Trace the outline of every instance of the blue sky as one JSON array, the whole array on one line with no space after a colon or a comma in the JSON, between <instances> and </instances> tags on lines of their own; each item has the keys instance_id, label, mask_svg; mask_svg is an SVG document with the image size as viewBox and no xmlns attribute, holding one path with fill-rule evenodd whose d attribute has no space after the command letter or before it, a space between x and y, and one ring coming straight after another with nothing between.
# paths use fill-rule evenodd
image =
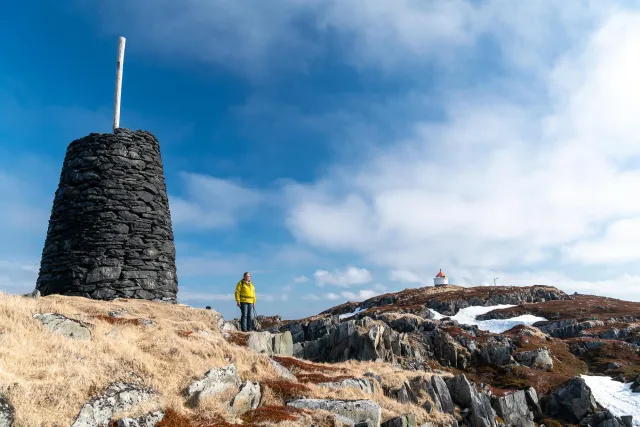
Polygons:
<instances>
[{"instance_id":1,"label":"blue sky","mask_svg":"<svg viewBox=\"0 0 640 427\"><path fill-rule=\"evenodd\" d=\"M563 289L640 301L640 200L634 195L640 187L640 83L640 6L638 2L461 0L442 1L280 0L274 2L223 0L134 0L49 2L30 0L8 6L0 17L0 36L5 39L0 64L0 290L15 293L33 290L54 193L67 143L91 132L110 132L117 37L126 36L121 126L152 131L160 139L175 232L181 302L196 306L210 305L228 317L237 315L230 293L243 271L250 270L259 291L258 313L300 318L345 301L430 283L441 267L454 283L465 285L504 284L549 284Z\"/></svg>"}]
</instances>

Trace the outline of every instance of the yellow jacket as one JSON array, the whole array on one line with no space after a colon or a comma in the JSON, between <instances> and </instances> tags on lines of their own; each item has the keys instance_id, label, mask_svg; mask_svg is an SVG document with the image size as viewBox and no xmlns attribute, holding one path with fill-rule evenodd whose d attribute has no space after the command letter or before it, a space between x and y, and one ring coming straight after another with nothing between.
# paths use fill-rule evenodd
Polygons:
<instances>
[{"instance_id":1,"label":"yellow jacket","mask_svg":"<svg viewBox=\"0 0 640 427\"><path fill-rule=\"evenodd\" d=\"M255 287L251 281L247 283L240 279L236 286L235 295L235 299L237 303L250 303L254 304L256 301Z\"/></svg>"}]
</instances>

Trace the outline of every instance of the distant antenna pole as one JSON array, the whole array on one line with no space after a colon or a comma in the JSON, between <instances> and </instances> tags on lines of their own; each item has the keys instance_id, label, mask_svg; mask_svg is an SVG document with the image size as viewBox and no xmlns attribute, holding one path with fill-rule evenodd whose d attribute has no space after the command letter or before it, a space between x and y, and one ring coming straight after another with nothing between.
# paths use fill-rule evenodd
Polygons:
<instances>
[{"instance_id":1,"label":"distant antenna pole","mask_svg":"<svg viewBox=\"0 0 640 427\"><path fill-rule=\"evenodd\" d=\"M497 285L496 280L497 282L498 278L494 278L494 286L496 286Z\"/></svg>"},{"instance_id":2,"label":"distant antenna pole","mask_svg":"<svg viewBox=\"0 0 640 427\"><path fill-rule=\"evenodd\" d=\"M116 81L115 85L114 106L113 131L119 128L120 116L121 91L122 83L123 66L125 45L126 39L123 37L119 37L118 53L116 71Z\"/></svg>"}]
</instances>

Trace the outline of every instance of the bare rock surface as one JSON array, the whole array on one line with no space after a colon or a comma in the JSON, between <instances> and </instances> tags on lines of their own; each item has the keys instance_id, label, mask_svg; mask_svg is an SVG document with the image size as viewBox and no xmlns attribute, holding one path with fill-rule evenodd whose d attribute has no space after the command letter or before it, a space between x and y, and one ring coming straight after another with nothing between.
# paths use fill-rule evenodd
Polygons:
<instances>
[{"instance_id":1,"label":"bare rock surface","mask_svg":"<svg viewBox=\"0 0 640 427\"><path fill-rule=\"evenodd\" d=\"M369 400L342 400L320 399L298 399L287 403L287 405L300 409L317 410L324 410L333 413L350 420L354 423L369 423L373 426L379 426L381 419L381 408L376 402Z\"/></svg>"},{"instance_id":2,"label":"bare rock surface","mask_svg":"<svg viewBox=\"0 0 640 427\"><path fill-rule=\"evenodd\" d=\"M223 368L217 368L207 371L202 378L194 382L187 388L186 393L187 397L192 401L196 401L205 396L214 396L223 392L231 388L239 388L241 384L241 380L238 374L237 368L235 364L231 364Z\"/></svg>"},{"instance_id":3,"label":"bare rock surface","mask_svg":"<svg viewBox=\"0 0 640 427\"><path fill-rule=\"evenodd\" d=\"M153 399L157 394L155 391L147 389L135 384L119 383L114 383L107 387L105 391L98 396L93 398L84 404L71 427L98 427L108 423L116 413L128 410L138 404Z\"/></svg>"},{"instance_id":4,"label":"bare rock surface","mask_svg":"<svg viewBox=\"0 0 640 427\"><path fill-rule=\"evenodd\" d=\"M87 340L91 340L91 331L88 326L79 321L68 318L60 314L54 313L38 313L33 315L33 317L39 320L50 332L74 339Z\"/></svg>"}]
</instances>

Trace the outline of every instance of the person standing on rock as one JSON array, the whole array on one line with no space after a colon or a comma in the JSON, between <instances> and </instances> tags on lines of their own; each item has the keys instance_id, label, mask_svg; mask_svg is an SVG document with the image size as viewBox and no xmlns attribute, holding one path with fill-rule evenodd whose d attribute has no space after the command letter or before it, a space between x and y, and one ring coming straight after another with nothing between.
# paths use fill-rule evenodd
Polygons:
<instances>
[{"instance_id":1,"label":"person standing on rock","mask_svg":"<svg viewBox=\"0 0 640 427\"><path fill-rule=\"evenodd\" d=\"M235 293L235 299L239 308L241 309L241 317L240 324L242 332L246 332L254 329L253 320L252 316L253 316L254 305L256 301L256 297L254 284L251 281L251 277L249 273L245 272L242 280L237 283Z\"/></svg>"}]
</instances>

